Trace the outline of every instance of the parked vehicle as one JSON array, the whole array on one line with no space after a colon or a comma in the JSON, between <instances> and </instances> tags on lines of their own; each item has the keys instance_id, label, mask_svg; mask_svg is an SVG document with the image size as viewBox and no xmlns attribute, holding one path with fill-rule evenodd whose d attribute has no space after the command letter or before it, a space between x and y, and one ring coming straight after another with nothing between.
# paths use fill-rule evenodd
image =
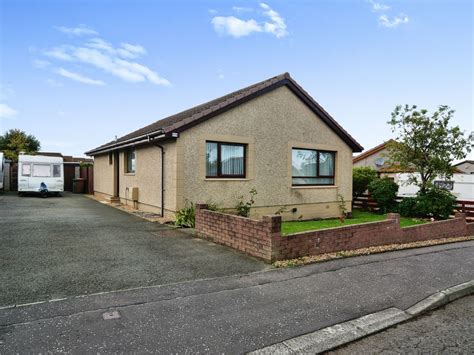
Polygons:
<instances>
[{"instance_id":1,"label":"parked vehicle","mask_svg":"<svg viewBox=\"0 0 474 355\"><path fill-rule=\"evenodd\" d=\"M26 192L34 192L39 193L44 197L45 197L52 193L57 195L64 191L64 174L63 157L56 157L36 155L22 155L19 155L18 164L18 193L22 194Z\"/></svg>"},{"instance_id":2,"label":"parked vehicle","mask_svg":"<svg viewBox=\"0 0 474 355\"><path fill-rule=\"evenodd\" d=\"M4 153L2 152L0 152L0 189L1 191L4 187Z\"/></svg>"}]
</instances>

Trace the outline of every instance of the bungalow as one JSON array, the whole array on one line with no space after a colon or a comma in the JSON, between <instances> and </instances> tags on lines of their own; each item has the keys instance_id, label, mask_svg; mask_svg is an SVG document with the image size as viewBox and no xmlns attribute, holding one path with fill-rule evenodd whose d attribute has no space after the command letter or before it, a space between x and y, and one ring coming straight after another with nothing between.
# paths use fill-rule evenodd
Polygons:
<instances>
[{"instance_id":1,"label":"bungalow","mask_svg":"<svg viewBox=\"0 0 474 355\"><path fill-rule=\"evenodd\" d=\"M252 218L281 211L286 220L334 217L340 214L339 206L340 196L345 200L347 211L351 210L352 190L352 153L363 149L313 98L292 79L288 73L285 73L163 119L85 153L94 157L94 187L96 197L132 204L137 208L170 217L188 201L203 203L212 201L224 208L233 208L239 196L247 196L254 186L257 192Z\"/></svg>"}]
</instances>

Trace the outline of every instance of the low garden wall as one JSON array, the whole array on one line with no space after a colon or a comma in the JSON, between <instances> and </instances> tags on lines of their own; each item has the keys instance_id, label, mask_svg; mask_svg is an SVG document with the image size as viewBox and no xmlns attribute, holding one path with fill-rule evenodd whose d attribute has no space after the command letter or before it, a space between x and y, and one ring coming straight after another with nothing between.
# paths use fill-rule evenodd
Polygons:
<instances>
[{"instance_id":1,"label":"low garden wall","mask_svg":"<svg viewBox=\"0 0 474 355\"><path fill-rule=\"evenodd\" d=\"M392 213L387 215L388 220L298 233L281 236L281 216L264 216L262 220L256 220L208 210L206 204L197 204L196 209L196 231L199 236L233 248L269 262L286 259L368 247L444 238L474 235L474 223L466 223L466 214L458 213L453 219L403 228L400 228L400 215Z\"/></svg>"}]
</instances>

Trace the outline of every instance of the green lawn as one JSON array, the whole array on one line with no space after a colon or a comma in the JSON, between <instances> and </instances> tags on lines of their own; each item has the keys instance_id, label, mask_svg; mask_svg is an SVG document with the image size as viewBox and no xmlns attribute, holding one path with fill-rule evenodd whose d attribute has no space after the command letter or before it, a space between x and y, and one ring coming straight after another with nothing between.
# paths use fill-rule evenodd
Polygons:
<instances>
[{"instance_id":1,"label":"green lawn","mask_svg":"<svg viewBox=\"0 0 474 355\"><path fill-rule=\"evenodd\" d=\"M386 215L381 215L366 211L354 210L352 219L346 219L344 223L341 223L339 219L331 219L312 221L290 221L282 223L282 233L283 235L312 230L316 230L337 227L348 225L380 221L386 219ZM400 224L402 228L414 225L426 223L426 221L418 219L403 217L401 217Z\"/></svg>"}]
</instances>

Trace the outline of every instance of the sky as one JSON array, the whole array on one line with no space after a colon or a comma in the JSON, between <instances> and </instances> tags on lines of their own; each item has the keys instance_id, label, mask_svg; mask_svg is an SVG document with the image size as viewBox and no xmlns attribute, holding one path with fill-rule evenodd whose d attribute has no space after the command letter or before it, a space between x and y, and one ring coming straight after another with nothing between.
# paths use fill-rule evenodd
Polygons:
<instances>
[{"instance_id":1,"label":"sky","mask_svg":"<svg viewBox=\"0 0 474 355\"><path fill-rule=\"evenodd\" d=\"M286 71L354 137L367 149L393 137L387 121L397 104L413 104L432 110L441 105L448 105L457 111L452 122L467 132L472 132L474 119L473 88L473 6L470 0L408 0L404 1L360 0L287 0L243 1L236 0L190 1L128 0L52 1L0 0L0 135L10 128L19 128L40 139L43 151L59 151L66 155L83 156L84 152L162 118Z\"/></svg>"}]
</instances>

